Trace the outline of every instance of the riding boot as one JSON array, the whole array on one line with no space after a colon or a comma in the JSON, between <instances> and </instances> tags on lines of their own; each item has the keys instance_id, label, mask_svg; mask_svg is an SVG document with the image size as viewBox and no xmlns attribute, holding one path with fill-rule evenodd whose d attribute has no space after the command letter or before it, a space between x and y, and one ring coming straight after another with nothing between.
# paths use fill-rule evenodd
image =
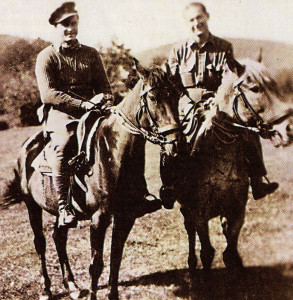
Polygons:
<instances>
[{"instance_id":1,"label":"riding boot","mask_svg":"<svg viewBox=\"0 0 293 300\"><path fill-rule=\"evenodd\" d=\"M178 178L177 178L179 170L178 165L179 167L178 157L172 157L168 156L163 152L162 154L161 152L160 169L161 179L163 184L161 188L160 189L160 198L165 209L172 209L174 206L174 204L177 199L177 192L176 183Z\"/></svg>"},{"instance_id":2,"label":"riding boot","mask_svg":"<svg viewBox=\"0 0 293 300\"><path fill-rule=\"evenodd\" d=\"M58 221L58 227L62 227L75 228L77 225L77 220L68 200L69 180L68 176L64 175L60 175L58 176L54 176L54 186L56 190L58 203L58 210L59 214Z\"/></svg>"},{"instance_id":3,"label":"riding boot","mask_svg":"<svg viewBox=\"0 0 293 300\"><path fill-rule=\"evenodd\" d=\"M248 135L244 138L246 150L245 153L246 157L248 174L250 178L250 184L252 188L252 193L255 200L261 199L265 196L274 192L278 188L279 184L275 182L270 182L266 176L267 172L265 166L263 158L262 150L262 146L260 141L260 137L256 134L251 132L246 134ZM263 182L263 176L267 181L267 183Z\"/></svg>"},{"instance_id":4,"label":"riding boot","mask_svg":"<svg viewBox=\"0 0 293 300\"><path fill-rule=\"evenodd\" d=\"M157 198L152 194L149 193L145 195L143 200L140 204L138 212L136 216L136 217L140 217L148 213L151 213L156 211L162 208L162 204L161 200Z\"/></svg>"},{"instance_id":5,"label":"riding boot","mask_svg":"<svg viewBox=\"0 0 293 300\"><path fill-rule=\"evenodd\" d=\"M271 182L265 177L266 178L268 182L267 183L263 182L262 177L263 176L254 176L250 177L250 184L252 188L252 194L255 200L261 199L267 195L272 193L278 188L279 184L275 182Z\"/></svg>"}]
</instances>

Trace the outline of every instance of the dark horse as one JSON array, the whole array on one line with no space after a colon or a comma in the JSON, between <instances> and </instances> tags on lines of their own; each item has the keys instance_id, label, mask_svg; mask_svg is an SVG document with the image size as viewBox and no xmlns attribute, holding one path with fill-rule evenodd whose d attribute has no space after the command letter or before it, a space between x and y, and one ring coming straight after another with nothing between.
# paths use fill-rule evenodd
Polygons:
<instances>
[{"instance_id":1,"label":"dark horse","mask_svg":"<svg viewBox=\"0 0 293 300\"><path fill-rule=\"evenodd\" d=\"M144 176L145 154L145 144L147 140L161 145L168 154L175 155L177 150L176 145L181 133L177 107L180 95L176 85L178 74L172 75L168 67L166 72L159 68L147 70L138 65L137 69L141 78L134 88L118 106L111 108L111 112L101 123L94 135L94 162L92 166L92 175L85 178L88 189L84 202L76 198L72 203L79 219L91 219L90 236L92 255L89 271L91 276L90 299L96 299L98 281L103 269L103 247L106 230L113 218L113 225L109 283L111 287L109 298L118 300L118 276L124 244L136 218L141 216L143 199L147 192L146 182ZM58 209L53 190L48 197L44 197L42 183L44 179L42 174L34 169L30 165L32 153L37 151L38 147L31 139L32 147L27 142L20 155L16 172L16 181L19 186L18 200L24 200L28 209L30 221L34 234L35 247L41 261L41 281L43 285L42 299L51 297L51 283L46 269L45 248L45 240L42 229L42 209L54 215L58 215ZM53 235L60 262L65 287L69 289L72 297L77 297L79 293L68 260L66 249L68 229L58 228L56 221Z\"/></svg>"},{"instance_id":2,"label":"dark horse","mask_svg":"<svg viewBox=\"0 0 293 300\"><path fill-rule=\"evenodd\" d=\"M197 260L195 250L195 236L197 232L201 243L201 251L200 256L204 269L210 270L214 254L214 249L211 244L209 235L208 222L211 218L220 216L222 228L227 241L227 246L223 254L224 263L229 268L241 269L243 267L241 258L237 249L238 238L244 222L246 205L248 198L249 179L245 162L244 143L243 137L250 131L258 132L263 136L273 136L281 139L285 145L289 141L286 130L286 121L292 114L292 108L280 101L280 94L274 81L266 68L259 62L248 60L242 65L236 61L231 62L225 73L220 87L211 110L206 112L206 118L199 132L193 155L183 158L183 163L189 167L185 169L185 176L180 176L179 181L182 186L178 198L180 204L189 241L189 253L188 262L191 273L195 271Z\"/></svg>"}]
</instances>

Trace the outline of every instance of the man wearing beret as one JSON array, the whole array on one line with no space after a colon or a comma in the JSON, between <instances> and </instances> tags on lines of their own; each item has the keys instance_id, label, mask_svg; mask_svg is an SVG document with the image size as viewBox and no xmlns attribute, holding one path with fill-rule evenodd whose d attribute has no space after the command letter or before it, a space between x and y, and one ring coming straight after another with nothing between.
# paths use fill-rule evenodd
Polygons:
<instances>
[{"instance_id":1,"label":"man wearing beret","mask_svg":"<svg viewBox=\"0 0 293 300\"><path fill-rule=\"evenodd\" d=\"M179 112L182 117L187 110L195 103L213 96L221 84L222 75L226 62L233 59L233 52L232 43L211 34L208 27L209 14L203 4L199 2L192 2L185 7L184 14L184 18L191 32L191 36L185 41L174 46L171 51L169 58L169 64L174 73L178 66L182 81L186 89L188 95L183 96L179 103ZM248 171L251 181L252 192L255 199L259 199L270 193L274 192L278 185L276 182L266 183L261 180L266 174L266 169L263 160L261 145L258 134L250 133L247 139L246 153ZM171 179L168 179L168 174L164 174L164 168L162 168L163 175L166 179L167 184L161 188L161 199L163 200L169 197L174 197L174 186L172 186Z\"/></svg>"},{"instance_id":2,"label":"man wearing beret","mask_svg":"<svg viewBox=\"0 0 293 300\"><path fill-rule=\"evenodd\" d=\"M50 15L49 23L54 27L56 39L53 44L41 51L38 56L35 69L39 89L43 105L39 112L47 134L50 136L54 153L50 159L52 167L53 179L53 183L56 190L59 208L58 226L75 227L77 222L73 213L67 202L69 185L68 162L75 141L74 137L76 126L80 117L86 112L94 107L94 103L100 102L101 104L112 100L112 95L110 85L102 62L99 53L93 48L80 44L77 39L79 18L74 2L65 2Z\"/></svg>"}]
</instances>

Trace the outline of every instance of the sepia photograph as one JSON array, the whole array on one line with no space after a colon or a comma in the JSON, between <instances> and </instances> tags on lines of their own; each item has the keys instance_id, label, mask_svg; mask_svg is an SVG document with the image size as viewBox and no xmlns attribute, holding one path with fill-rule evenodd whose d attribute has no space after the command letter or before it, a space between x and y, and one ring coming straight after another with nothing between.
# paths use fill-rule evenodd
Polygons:
<instances>
[{"instance_id":1,"label":"sepia photograph","mask_svg":"<svg viewBox=\"0 0 293 300\"><path fill-rule=\"evenodd\" d=\"M0 300L108 299L165 300L293 300L293 189L293 2L289 0L190 0L74 0L0 0Z\"/></svg>"}]
</instances>

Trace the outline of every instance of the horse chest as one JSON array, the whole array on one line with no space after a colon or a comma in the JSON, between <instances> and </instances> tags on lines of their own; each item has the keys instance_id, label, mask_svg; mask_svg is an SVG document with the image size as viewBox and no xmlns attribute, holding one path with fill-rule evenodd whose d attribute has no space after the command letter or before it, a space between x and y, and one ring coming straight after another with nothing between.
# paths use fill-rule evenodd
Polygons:
<instances>
[{"instance_id":1,"label":"horse chest","mask_svg":"<svg viewBox=\"0 0 293 300\"><path fill-rule=\"evenodd\" d=\"M246 173L246 170L244 157L242 144L239 142L228 144L224 144L217 141L213 140L213 143L210 143L203 148L201 152L199 168L198 169L200 173L199 180L208 184L212 184L220 186L232 184L236 181L240 181Z\"/></svg>"}]
</instances>

